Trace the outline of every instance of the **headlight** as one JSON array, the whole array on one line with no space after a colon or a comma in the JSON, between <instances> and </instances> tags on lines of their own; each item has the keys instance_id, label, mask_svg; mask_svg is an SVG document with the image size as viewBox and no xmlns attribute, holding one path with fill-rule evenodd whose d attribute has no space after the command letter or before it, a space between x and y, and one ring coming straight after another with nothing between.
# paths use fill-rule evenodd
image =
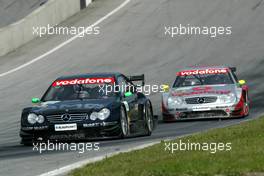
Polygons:
<instances>
[{"instance_id":1,"label":"headlight","mask_svg":"<svg viewBox=\"0 0 264 176\"><path fill-rule=\"evenodd\" d=\"M226 95L221 95L219 98L221 103L232 103L236 101L236 97L235 94L231 93Z\"/></svg>"},{"instance_id":2,"label":"headlight","mask_svg":"<svg viewBox=\"0 0 264 176\"><path fill-rule=\"evenodd\" d=\"M33 125L34 124L38 121L37 120L38 116L36 114L32 113L30 113L27 118L28 122Z\"/></svg>"},{"instance_id":3,"label":"headlight","mask_svg":"<svg viewBox=\"0 0 264 176\"><path fill-rule=\"evenodd\" d=\"M33 113L30 113L27 118L28 122L33 125L34 124L38 122L39 123L43 123L45 119L44 116L40 115L37 115Z\"/></svg>"},{"instance_id":4,"label":"headlight","mask_svg":"<svg viewBox=\"0 0 264 176\"><path fill-rule=\"evenodd\" d=\"M104 120L109 117L110 113L110 110L106 108L102 109L98 114L98 117L100 120Z\"/></svg>"},{"instance_id":5,"label":"headlight","mask_svg":"<svg viewBox=\"0 0 264 176\"><path fill-rule=\"evenodd\" d=\"M175 108L175 106L180 105L183 103L182 98L180 97L169 97L168 100L168 107L171 108Z\"/></svg>"},{"instance_id":6,"label":"headlight","mask_svg":"<svg viewBox=\"0 0 264 176\"><path fill-rule=\"evenodd\" d=\"M102 109L102 110L98 112L94 112L90 115L90 119L94 121L94 120L98 119L103 120L107 119L110 115L110 110L106 108Z\"/></svg>"},{"instance_id":7,"label":"headlight","mask_svg":"<svg viewBox=\"0 0 264 176\"><path fill-rule=\"evenodd\" d=\"M91 112L90 119L94 121L95 120L98 118L98 113L97 112L93 112L92 114Z\"/></svg>"},{"instance_id":8,"label":"headlight","mask_svg":"<svg viewBox=\"0 0 264 176\"><path fill-rule=\"evenodd\" d=\"M38 115L36 121L39 123L43 123L45 119L44 116L40 115Z\"/></svg>"}]
</instances>

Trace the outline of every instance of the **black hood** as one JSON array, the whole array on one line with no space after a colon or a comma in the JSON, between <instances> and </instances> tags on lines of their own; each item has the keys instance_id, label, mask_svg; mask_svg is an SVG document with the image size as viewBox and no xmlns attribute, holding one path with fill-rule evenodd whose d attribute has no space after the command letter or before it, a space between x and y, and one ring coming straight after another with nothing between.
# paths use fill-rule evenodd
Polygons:
<instances>
[{"instance_id":1,"label":"black hood","mask_svg":"<svg viewBox=\"0 0 264 176\"><path fill-rule=\"evenodd\" d=\"M62 101L54 101L44 102L42 103L38 106L32 108L32 111L38 114L48 115L53 114L73 113L78 113L82 112L84 113L88 113L92 111L98 111L102 109L103 108L107 108L111 109L119 104L119 100L116 98L108 98L106 99L82 100Z\"/></svg>"}]
</instances>

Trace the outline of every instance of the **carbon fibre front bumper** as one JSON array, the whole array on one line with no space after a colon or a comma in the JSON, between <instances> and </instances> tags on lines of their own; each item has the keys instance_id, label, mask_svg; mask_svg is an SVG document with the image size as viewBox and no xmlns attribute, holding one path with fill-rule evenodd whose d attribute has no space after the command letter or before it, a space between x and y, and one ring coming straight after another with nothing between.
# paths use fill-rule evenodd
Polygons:
<instances>
[{"instance_id":1,"label":"carbon fibre front bumper","mask_svg":"<svg viewBox=\"0 0 264 176\"><path fill-rule=\"evenodd\" d=\"M121 133L121 128L119 122L115 122L93 123L86 124L82 123L78 123L77 126L77 130L69 131L55 131L54 124L45 125L41 126L23 127L22 126L20 132L21 142L22 144L29 143L35 141L55 140L62 141L83 140L90 140L99 139L112 138L119 137Z\"/></svg>"}]
</instances>

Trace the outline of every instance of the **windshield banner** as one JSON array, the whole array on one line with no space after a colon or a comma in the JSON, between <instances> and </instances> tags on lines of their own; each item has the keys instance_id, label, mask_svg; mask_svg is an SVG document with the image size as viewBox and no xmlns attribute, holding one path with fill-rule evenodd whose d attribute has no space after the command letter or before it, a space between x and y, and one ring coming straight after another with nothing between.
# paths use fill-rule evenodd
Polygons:
<instances>
[{"instance_id":1,"label":"windshield banner","mask_svg":"<svg viewBox=\"0 0 264 176\"><path fill-rule=\"evenodd\" d=\"M78 78L78 79L62 80L58 80L54 82L53 82L52 86L56 87L57 86L65 86L69 85L86 84L113 84L114 82L114 78Z\"/></svg>"},{"instance_id":2,"label":"windshield banner","mask_svg":"<svg viewBox=\"0 0 264 176\"><path fill-rule=\"evenodd\" d=\"M224 68L222 69L207 69L191 70L187 70L179 72L177 72L177 76L186 76L190 75L205 74L223 74L228 73L228 69Z\"/></svg>"}]
</instances>

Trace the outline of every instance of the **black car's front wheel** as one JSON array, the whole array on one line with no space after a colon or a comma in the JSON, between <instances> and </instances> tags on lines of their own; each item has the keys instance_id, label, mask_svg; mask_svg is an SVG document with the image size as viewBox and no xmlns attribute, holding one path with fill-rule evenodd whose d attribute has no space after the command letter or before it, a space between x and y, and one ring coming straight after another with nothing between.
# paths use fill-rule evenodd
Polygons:
<instances>
[{"instance_id":1,"label":"black car's front wheel","mask_svg":"<svg viewBox=\"0 0 264 176\"><path fill-rule=\"evenodd\" d=\"M25 146L33 146L33 143L35 143L31 140L29 140L21 139L21 142L19 142Z\"/></svg>"},{"instance_id":2,"label":"black car's front wheel","mask_svg":"<svg viewBox=\"0 0 264 176\"><path fill-rule=\"evenodd\" d=\"M152 133L154 126L154 122L153 117L154 119L153 114L152 107L150 103L151 102L147 102L145 106L145 114L146 128L146 132L149 137Z\"/></svg>"},{"instance_id":3,"label":"black car's front wheel","mask_svg":"<svg viewBox=\"0 0 264 176\"><path fill-rule=\"evenodd\" d=\"M120 116L120 121L121 133L121 137L124 138L128 137L129 135L129 125L127 117L125 110L126 109L122 106L121 105Z\"/></svg>"}]
</instances>

